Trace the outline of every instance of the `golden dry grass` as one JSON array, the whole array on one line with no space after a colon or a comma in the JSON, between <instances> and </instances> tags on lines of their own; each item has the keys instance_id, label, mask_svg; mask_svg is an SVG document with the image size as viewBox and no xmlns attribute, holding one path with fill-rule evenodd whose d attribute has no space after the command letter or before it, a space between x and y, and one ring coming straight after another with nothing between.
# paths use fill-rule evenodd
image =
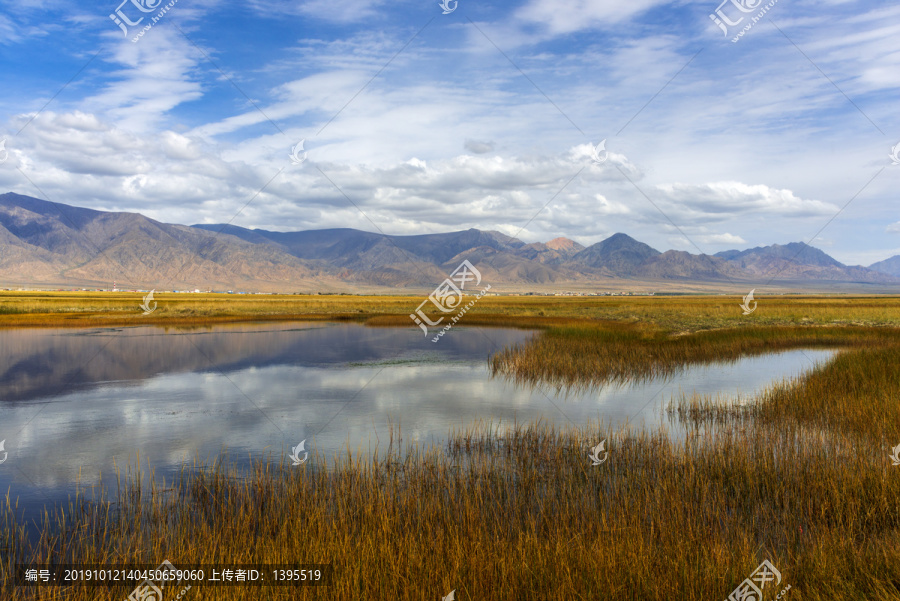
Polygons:
<instances>
[{"instance_id":1,"label":"golden dry grass","mask_svg":"<svg viewBox=\"0 0 900 601\"><path fill-rule=\"evenodd\" d=\"M45 536L34 548L8 534L2 572L17 563L55 559L94 564L157 563L220 565L227 563L331 563L335 577L329 587L298 589L194 586L191 599L437 599L456 588L458 599L536 600L591 599L723 599L765 558L777 565L796 599L900 599L900 518L896 509L900 480L875 445L830 434L810 445L799 426L759 427L725 424L701 429L685 443L673 444L664 433L633 433L619 440L601 426L561 430L543 424L498 435L486 429L457 434L443 452L408 450L369 460L344 455L328 467L321 460L298 468L259 461L243 479L225 466L187 475L165 491L126 487L114 508L75 503L64 516L49 517ZM75 601L122 599L129 590L72 587L65 598ZM2 599L59 599L57 590L43 587L29 594L6 581L0 588ZM602 436L613 440L608 461L595 467L587 459L587 447Z\"/></svg>"},{"instance_id":2,"label":"golden dry grass","mask_svg":"<svg viewBox=\"0 0 900 601\"><path fill-rule=\"evenodd\" d=\"M651 324L610 322L604 323L582 323L564 326L552 326L529 342L506 348L491 357L490 364L493 373L510 377L517 381L533 384L548 383L557 387L601 384L669 375L690 365L715 361L734 361L741 357L796 348L828 348L873 346L900 343L900 333L893 328L769 326L702 331L688 335L675 335Z\"/></svg>"},{"instance_id":3,"label":"golden dry grass","mask_svg":"<svg viewBox=\"0 0 900 601\"><path fill-rule=\"evenodd\" d=\"M465 315L465 323L471 325L548 325L561 322L597 320L653 324L673 332L691 332L705 329L781 325L827 325L900 326L900 296L787 296L758 294L758 308L752 315L742 316L740 296L577 297L485 296ZM54 292L0 292L0 327L80 326L217 323L227 321L322 319L352 319L378 325L411 325L410 316L426 295L386 296L324 295L252 295L156 293L157 310L145 317L140 309L142 293Z\"/></svg>"}]
</instances>

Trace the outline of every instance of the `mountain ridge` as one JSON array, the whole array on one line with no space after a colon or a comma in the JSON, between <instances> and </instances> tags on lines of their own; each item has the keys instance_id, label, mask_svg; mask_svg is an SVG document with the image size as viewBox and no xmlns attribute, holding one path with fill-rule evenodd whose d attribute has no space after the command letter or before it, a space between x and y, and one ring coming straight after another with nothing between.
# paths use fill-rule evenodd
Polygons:
<instances>
[{"instance_id":1,"label":"mountain ridge","mask_svg":"<svg viewBox=\"0 0 900 601\"><path fill-rule=\"evenodd\" d=\"M94 285L117 281L135 288L180 288L253 289L269 291L302 290L336 291L348 288L387 287L399 289L432 286L443 280L463 259L469 260L491 283L517 285L557 285L602 286L614 281L690 283L756 283L765 277L785 281L889 285L900 284L900 259L895 273L842 264L820 250L799 242L703 255L674 250L660 251L621 232L586 247L565 237L530 244L497 231L471 229L433 234L389 235L346 228L278 232L221 224L178 225L160 222L137 213L99 211L9 193L0 195L0 281L36 284L51 282Z\"/></svg>"}]
</instances>

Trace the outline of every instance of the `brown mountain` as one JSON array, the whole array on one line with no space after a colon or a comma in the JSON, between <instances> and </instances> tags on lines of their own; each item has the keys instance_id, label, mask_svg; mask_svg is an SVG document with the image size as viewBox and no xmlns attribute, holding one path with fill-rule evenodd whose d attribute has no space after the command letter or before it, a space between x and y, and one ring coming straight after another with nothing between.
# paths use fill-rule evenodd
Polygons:
<instances>
[{"instance_id":1,"label":"brown mountain","mask_svg":"<svg viewBox=\"0 0 900 601\"><path fill-rule=\"evenodd\" d=\"M576 272L563 268L546 265L539 261L532 260L514 253L485 246L467 250L452 258L444 264L445 271L449 273L464 260L469 260L479 271L484 279L490 282L511 283L527 282L538 284L584 280L582 276Z\"/></svg>"},{"instance_id":2,"label":"brown mountain","mask_svg":"<svg viewBox=\"0 0 900 601\"><path fill-rule=\"evenodd\" d=\"M889 258L871 265L868 268L875 271L897 277L900 277L900 255L896 255Z\"/></svg>"},{"instance_id":3,"label":"brown mountain","mask_svg":"<svg viewBox=\"0 0 900 601\"><path fill-rule=\"evenodd\" d=\"M715 255L753 275L768 278L776 277L782 280L822 280L871 283L883 283L891 280L885 279L885 274L873 269L857 266L847 266L837 261L822 251L802 243L791 243L786 245L775 244L767 247L759 247L742 251L725 251Z\"/></svg>"},{"instance_id":4,"label":"brown mountain","mask_svg":"<svg viewBox=\"0 0 900 601\"><path fill-rule=\"evenodd\" d=\"M572 263L595 269L605 269L618 276L628 276L634 273L643 263L660 254L657 250L624 234L619 233L584 249L573 256Z\"/></svg>"},{"instance_id":5,"label":"brown mountain","mask_svg":"<svg viewBox=\"0 0 900 601\"><path fill-rule=\"evenodd\" d=\"M115 280L121 288L298 291L376 290L432 287L444 279L463 259L471 261L490 284L560 285L568 282L588 285L617 280L756 284L764 279L864 284L900 284L900 278L861 267L847 267L821 251L799 243L697 256L683 251L661 252L620 232L587 248L565 237L531 245L496 231L472 229L447 233L398 236L347 229L275 232L224 225L186 226L159 222L135 213L101 212L9 193L0 195L0 286L106 287Z\"/></svg>"},{"instance_id":6,"label":"brown mountain","mask_svg":"<svg viewBox=\"0 0 900 601\"><path fill-rule=\"evenodd\" d=\"M530 260L536 261L543 264L554 265L558 265L571 258L585 247L568 238L560 237L552 240L546 243L534 243L526 245L517 250L517 254Z\"/></svg>"},{"instance_id":7,"label":"brown mountain","mask_svg":"<svg viewBox=\"0 0 900 601\"><path fill-rule=\"evenodd\" d=\"M723 279L730 279L741 280L747 278L747 273L725 260L710 255L693 255L687 252L671 250L651 257L639 265L633 273L650 279L675 279L699 281L705 281Z\"/></svg>"},{"instance_id":8,"label":"brown mountain","mask_svg":"<svg viewBox=\"0 0 900 601\"><path fill-rule=\"evenodd\" d=\"M290 283L337 287L340 281L269 244L252 244L230 235L213 233L181 225L164 224L135 213L115 213L90 210L9 193L0 195L0 254L0 279L13 283L83 286L107 286L114 281L124 288L191 288L196 287L276 289Z\"/></svg>"}]
</instances>

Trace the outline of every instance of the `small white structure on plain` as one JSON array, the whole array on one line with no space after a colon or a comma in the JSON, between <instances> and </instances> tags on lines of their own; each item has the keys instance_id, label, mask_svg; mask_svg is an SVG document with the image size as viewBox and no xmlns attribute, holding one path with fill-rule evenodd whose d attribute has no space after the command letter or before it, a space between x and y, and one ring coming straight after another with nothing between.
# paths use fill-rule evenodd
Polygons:
<instances>
[{"instance_id":1,"label":"small white structure on plain","mask_svg":"<svg viewBox=\"0 0 900 601\"><path fill-rule=\"evenodd\" d=\"M596 466L600 465L608 459L608 452L605 451L606 439L603 439L600 443L591 449L592 453L588 455L592 461L592 465ZM603 453L603 459L600 458L600 453Z\"/></svg>"}]
</instances>

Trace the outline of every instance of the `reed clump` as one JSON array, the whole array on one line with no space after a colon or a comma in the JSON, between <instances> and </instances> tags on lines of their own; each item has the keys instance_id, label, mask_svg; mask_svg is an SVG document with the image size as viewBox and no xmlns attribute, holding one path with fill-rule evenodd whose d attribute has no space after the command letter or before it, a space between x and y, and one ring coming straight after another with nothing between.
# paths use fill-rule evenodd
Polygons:
<instances>
[{"instance_id":1,"label":"reed clump","mask_svg":"<svg viewBox=\"0 0 900 601\"><path fill-rule=\"evenodd\" d=\"M735 361L742 357L798 348L857 348L900 343L900 331L889 328L776 326L703 331L685 335L673 335L668 331L650 324L607 322L551 327L529 341L508 347L493 355L489 361L492 373L530 384L551 384L558 388L645 379L670 375L689 366L702 363Z\"/></svg>"}]
</instances>

